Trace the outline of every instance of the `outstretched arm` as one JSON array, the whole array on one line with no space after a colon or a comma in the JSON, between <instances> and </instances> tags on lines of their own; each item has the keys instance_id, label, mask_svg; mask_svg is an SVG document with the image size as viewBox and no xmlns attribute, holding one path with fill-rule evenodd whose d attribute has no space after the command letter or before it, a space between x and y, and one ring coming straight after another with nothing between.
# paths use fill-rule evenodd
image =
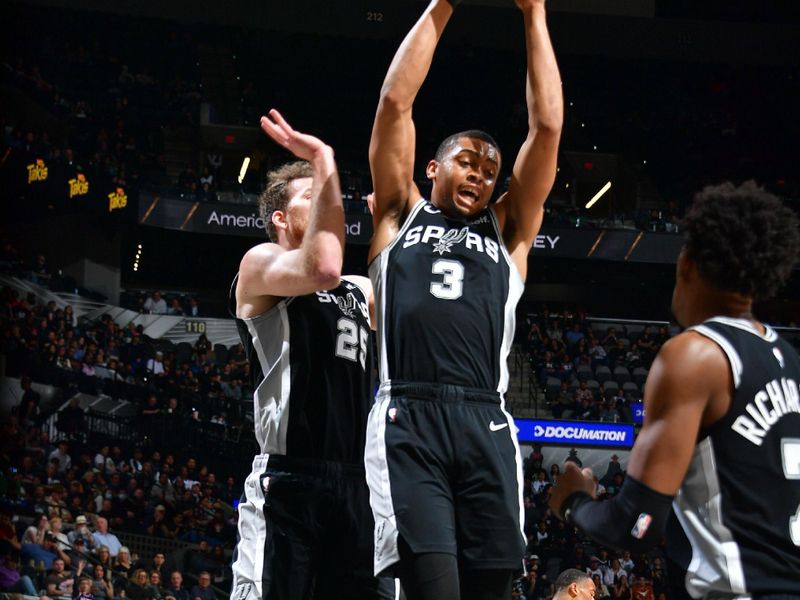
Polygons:
<instances>
[{"instance_id":1,"label":"outstretched arm","mask_svg":"<svg viewBox=\"0 0 800 600\"><path fill-rule=\"evenodd\" d=\"M497 206L498 216L503 224L504 241L524 280L527 269L527 256L541 225L543 214L543 206L555 179L558 148L563 120L563 99L560 75L547 28L545 0L516 0L517 5L523 11L525 32L527 63L526 97L528 109L528 135L517 156L514 166L508 192Z\"/></svg>"},{"instance_id":2,"label":"outstretched arm","mask_svg":"<svg viewBox=\"0 0 800 600\"><path fill-rule=\"evenodd\" d=\"M425 11L404 39L393 59L383 83L370 141L369 156L375 196L375 206L373 220L376 226L376 239L373 243L373 253L379 252L396 232L397 227L410 203L416 202L418 193L413 183L413 171L415 140L415 131L412 116L413 103L428 73L436 46L453 11L451 4L446 0L432 0ZM390 229L388 239L383 240L383 228Z\"/></svg>"},{"instance_id":3,"label":"outstretched arm","mask_svg":"<svg viewBox=\"0 0 800 600\"><path fill-rule=\"evenodd\" d=\"M588 474L582 473L572 465L567 465L564 474L558 478L550 499L550 507L558 515L571 521L596 541L616 548L643 551L660 541L671 507L672 498L680 488L689 466L701 426L707 427L727 411L732 387L730 369L721 349L712 342L693 332L687 332L665 343L653 364L645 388L646 417L644 425L631 452L626 479L619 494L609 501L592 502L594 483Z\"/></svg>"},{"instance_id":4,"label":"outstretched arm","mask_svg":"<svg viewBox=\"0 0 800 600\"><path fill-rule=\"evenodd\" d=\"M313 171L311 188L306 191L310 204L308 220L299 248L287 249L273 243L261 244L250 250L241 260L237 290L237 305L239 309L265 296L279 297L300 295L334 287L339 284L344 248L344 212L338 175L332 149L317 138L295 131L276 110L272 110L269 117L261 118L261 127L271 137L299 158L309 161Z\"/></svg>"}]
</instances>

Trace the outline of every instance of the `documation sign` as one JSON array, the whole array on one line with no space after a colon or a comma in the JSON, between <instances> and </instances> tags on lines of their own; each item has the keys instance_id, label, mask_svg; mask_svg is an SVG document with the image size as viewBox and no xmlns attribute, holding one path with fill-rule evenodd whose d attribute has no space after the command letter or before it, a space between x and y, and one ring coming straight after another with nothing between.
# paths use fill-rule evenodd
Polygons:
<instances>
[{"instance_id":1,"label":"documation sign","mask_svg":"<svg viewBox=\"0 0 800 600\"><path fill-rule=\"evenodd\" d=\"M632 447L634 439L634 432L633 425L621 424L544 420L515 419L519 441L529 443L558 444L574 446L597 446Z\"/></svg>"}]
</instances>

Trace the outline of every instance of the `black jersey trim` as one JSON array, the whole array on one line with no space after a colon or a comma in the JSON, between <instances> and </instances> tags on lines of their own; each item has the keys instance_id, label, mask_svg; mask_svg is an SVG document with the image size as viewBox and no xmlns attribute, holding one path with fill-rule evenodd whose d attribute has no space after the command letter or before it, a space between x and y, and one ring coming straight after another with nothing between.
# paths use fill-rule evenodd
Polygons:
<instances>
[{"instance_id":1,"label":"black jersey trim","mask_svg":"<svg viewBox=\"0 0 800 600\"><path fill-rule=\"evenodd\" d=\"M498 244L500 247L510 269L517 277L520 283L524 286L525 282L510 255L507 248L499 226L494 206L491 206L487 209L495 232L497 236Z\"/></svg>"},{"instance_id":2,"label":"black jersey trim","mask_svg":"<svg viewBox=\"0 0 800 600\"><path fill-rule=\"evenodd\" d=\"M385 253L390 252L410 226L416 216L422 208L428 201L424 198L420 198L409 213L406 219L395 236L370 262L368 266L369 268L373 264L378 257Z\"/></svg>"},{"instance_id":3,"label":"black jersey trim","mask_svg":"<svg viewBox=\"0 0 800 600\"><path fill-rule=\"evenodd\" d=\"M752 324L752 322L748 320L722 316L718 316L707 320L706 322L714 322L733 327L745 331L754 335L763 341L768 342L775 342L778 338L777 332L767 325L762 323L765 329L765 333L761 334Z\"/></svg>"},{"instance_id":4,"label":"black jersey trim","mask_svg":"<svg viewBox=\"0 0 800 600\"><path fill-rule=\"evenodd\" d=\"M734 382L734 388L738 389L741 382L741 378L743 370L743 364L741 358L736 350L729 340L722 334L712 329L703 323L689 328L689 331L694 331L706 337L716 343L723 351L728 359Z\"/></svg>"}]
</instances>

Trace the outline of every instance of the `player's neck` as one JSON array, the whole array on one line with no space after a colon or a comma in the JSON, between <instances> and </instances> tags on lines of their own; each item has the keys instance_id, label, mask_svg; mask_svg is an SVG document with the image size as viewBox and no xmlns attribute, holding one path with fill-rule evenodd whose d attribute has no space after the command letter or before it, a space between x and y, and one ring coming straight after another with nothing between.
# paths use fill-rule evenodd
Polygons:
<instances>
[{"instance_id":1,"label":"player's neck","mask_svg":"<svg viewBox=\"0 0 800 600\"><path fill-rule=\"evenodd\" d=\"M691 325L699 324L715 317L725 317L750 321L755 326L761 330L762 327L752 314L752 298L737 293L714 290L708 290L699 301L695 303L693 313L690 318Z\"/></svg>"}]
</instances>

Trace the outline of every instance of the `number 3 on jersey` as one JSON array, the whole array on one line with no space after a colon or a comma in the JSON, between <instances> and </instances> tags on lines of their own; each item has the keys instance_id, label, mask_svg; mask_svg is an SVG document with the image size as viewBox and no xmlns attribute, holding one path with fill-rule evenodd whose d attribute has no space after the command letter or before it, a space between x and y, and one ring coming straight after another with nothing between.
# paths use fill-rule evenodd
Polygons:
<instances>
[{"instance_id":1,"label":"number 3 on jersey","mask_svg":"<svg viewBox=\"0 0 800 600\"><path fill-rule=\"evenodd\" d=\"M463 292L464 266L459 262L453 260L439 259L434 262L432 266L432 275L443 275L442 281L432 281L430 284L430 293L439 299L454 300L460 298Z\"/></svg>"},{"instance_id":2,"label":"number 3 on jersey","mask_svg":"<svg viewBox=\"0 0 800 600\"><path fill-rule=\"evenodd\" d=\"M355 362L359 361L363 369L365 369L367 346L369 336L369 332L363 327L359 327L353 320L342 317L337 322L337 328L339 332L337 338L335 355Z\"/></svg>"},{"instance_id":3,"label":"number 3 on jersey","mask_svg":"<svg viewBox=\"0 0 800 600\"><path fill-rule=\"evenodd\" d=\"M800 479L800 438L782 438L781 445L782 460L784 475L787 480L795 480ZM790 517L789 526L790 537L796 546L800 546L800 505L797 510L794 516Z\"/></svg>"}]
</instances>

